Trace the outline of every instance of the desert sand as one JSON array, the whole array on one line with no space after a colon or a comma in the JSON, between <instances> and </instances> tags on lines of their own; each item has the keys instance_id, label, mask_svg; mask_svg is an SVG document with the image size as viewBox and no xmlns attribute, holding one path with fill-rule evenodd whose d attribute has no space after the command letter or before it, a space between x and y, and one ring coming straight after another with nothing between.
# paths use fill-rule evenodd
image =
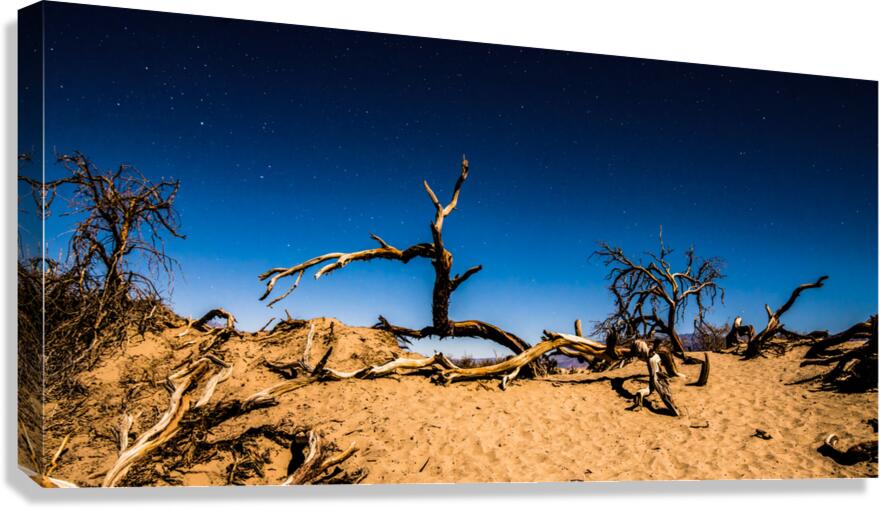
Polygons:
<instances>
[{"instance_id":1,"label":"desert sand","mask_svg":"<svg viewBox=\"0 0 880 509\"><path fill-rule=\"evenodd\" d=\"M648 383L644 363L637 362L612 371L562 373L536 379L517 379L504 391L493 381L459 382L442 387L422 374L313 383L280 396L277 404L229 420L194 438L207 442L233 440L248 429L270 424L283 429L302 426L318 430L341 450L354 443L358 452L339 466L347 472L359 472L361 483L501 482L720 479L774 479L877 476L877 463L839 464L817 451L827 433L838 433L842 447L878 438L866 421L877 416L877 392L846 394L820 390L816 383L796 383L828 368L798 366L804 351L798 347L782 356L743 361L740 356L710 352L711 372L708 386L692 386L700 366L681 366L687 378L672 379L672 390L684 416L670 417L654 394L640 411L629 410L633 393ZM53 476L83 486L97 486L119 455L119 438L114 432L127 412L135 417L130 440L153 425L169 405L164 379L196 352L206 336L183 326L131 338L127 347L103 358L96 368L80 376L81 397L47 405L47 449L54 450L68 433L70 442ZM218 385L211 401L239 400L284 380L264 365L265 360L297 359L303 352L308 326L272 337L266 332L233 337L217 348L217 355L232 365L232 376ZM261 475L236 474L233 464L242 460L231 451L219 452L211 460L180 470L168 470L161 447L138 463L139 472L151 471L152 483L184 485L278 484L286 477L291 450L259 435L248 443L262 455ZM349 327L333 319L316 318L312 362L316 363L332 343L333 347L327 366L348 370L388 361L395 356L418 356L401 349L392 334L368 328ZM120 485L139 484L137 476L128 476ZM757 429L773 438L755 437Z\"/></svg>"}]
</instances>

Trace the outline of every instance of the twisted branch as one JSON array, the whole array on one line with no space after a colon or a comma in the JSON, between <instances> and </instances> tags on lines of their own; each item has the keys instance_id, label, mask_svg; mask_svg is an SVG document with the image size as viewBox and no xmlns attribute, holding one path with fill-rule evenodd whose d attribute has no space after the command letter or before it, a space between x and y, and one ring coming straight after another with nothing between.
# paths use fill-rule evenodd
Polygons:
<instances>
[{"instance_id":1,"label":"twisted branch","mask_svg":"<svg viewBox=\"0 0 880 509\"><path fill-rule=\"evenodd\" d=\"M754 358L762 354L769 341L776 337L782 328L781 318L784 313L788 311L803 292L809 289L820 288L824 286L824 281L828 279L828 276L822 276L816 282L803 284L794 289L786 302L775 311L772 310L769 305L765 305L765 309L768 316L768 320L766 326L752 338L748 343L744 356L748 359Z\"/></svg>"}]
</instances>

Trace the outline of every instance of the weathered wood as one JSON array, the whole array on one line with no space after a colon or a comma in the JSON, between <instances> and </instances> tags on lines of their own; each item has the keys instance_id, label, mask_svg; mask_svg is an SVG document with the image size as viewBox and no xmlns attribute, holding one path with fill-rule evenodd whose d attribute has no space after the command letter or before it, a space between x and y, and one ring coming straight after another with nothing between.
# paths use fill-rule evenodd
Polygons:
<instances>
[{"instance_id":1,"label":"weathered wood","mask_svg":"<svg viewBox=\"0 0 880 509\"><path fill-rule=\"evenodd\" d=\"M801 366L813 365L834 366L830 371L821 376L822 382L827 388L849 392L859 392L877 389L878 375L878 325L877 316L873 315L868 321L857 324L843 332L818 343L821 347L807 352L808 358L801 362ZM828 349L849 341L853 341L852 345L829 352Z\"/></svg>"},{"instance_id":2,"label":"weathered wood","mask_svg":"<svg viewBox=\"0 0 880 509\"><path fill-rule=\"evenodd\" d=\"M600 327L627 340L654 337L656 332L665 335L671 344L673 353L687 362L692 362L686 357L684 347L676 327L676 322L681 319L689 302L696 303L696 319L700 321L719 293L723 302L724 291L717 282L724 276L721 272L721 260L717 258L697 259L693 247L685 251L685 266L679 272L673 269L667 256L673 251L664 245L661 226L659 250L657 254L649 253L650 260L646 263L629 257L621 248L602 242L595 254L611 269L607 278L611 281L609 288L615 300L615 309Z\"/></svg>"},{"instance_id":3,"label":"weathered wood","mask_svg":"<svg viewBox=\"0 0 880 509\"><path fill-rule=\"evenodd\" d=\"M294 485L311 484L320 480L325 474L327 470L343 462L357 452L357 448L354 442L346 449L338 453L334 452L324 444L323 439L317 431L312 430L308 431L308 451L302 464L280 484L285 486Z\"/></svg>"},{"instance_id":4,"label":"weathered wood","mask_svg":"<svg viewBox=\"0 0 880 509\"><path fill-rule=\"evenodd\" d=\"M774 312L769 305L765 305L765 309L768 316L767 325L749 340L744 356L748 359L761 355L768 342L774 338L782 327L781 320L782 315L790 309L801 294L805 290L824 287L824 281L828 279L828 276L822 276L816 282L803 284L793 290L788 300Z\"/></svg>"},{"instance_id":5,"label":"weathered wood","mask_svg":"<svg viewBox=\"0 0 880 509\"><path fill-rule=\"evenodd\" d=\"M697 381L692 385L699 386L704 386L708 383L710 372L710 365L709 356L708 352L704 352L704 358L701 364L700 374Z\"/></svg>"},{"instance_id":6,"label":"weathered wood","mask_svg":"<svg viewBox=\"0 0 880 509\"><path fill-rule=\"evenodd\" d=\"M874 440L855 444L844 450L836 448L840 437L832 433L825 438L823 445L818 449L821 453L833 459L834 461L843 465L853 465L863 462L878 462L878 441Z\"/></svg>"},{"instance_id":7,"label":"weathered wood","mask_svg":"<svg viewBox=\"0 0 880 509\"><path fill-rule=\"evenodd\" d=\"M637 340L634 344L634 349L638 357L646 362L649 376L649 383L647 387L638 390L635 395L633 409L638 409L643 406L645 398L655 391L674 417L682 414L676 405L672 396L668 381L668 376L661 371L661 358L659 354L648 347L647 343L641 340Z\"/></svg>"},{"instance_id":8,"label":"weathered wood","mask_svg":"<svg viewBox=\"0 0 880 509\"><path fill-rule=\"evenodd\" d=\"M321 255L291 267L281 267L270 269L259 276L260 281L266 281L266 288L260 300L268 298L280 280L293 277L293 282L289 289L269 302L269 307L290 295L298 286L306 271L323 264L314 274L316 280L355 261L365 261L377 259L395 260L407 263L414 258L424 258L430 260L435 272L434 283L432 290L432 325L419 329L412 329L393 325L380 315L377 328L391 332L404 341L435 336L440 338L455 337L474 337L492 341L516 353L521 353L529 349L529 344L515 335L496 326L477 320L454 321L449 318L449 304L452 294L463 283L482 269L481 265L471 267L461 274L452 275L453 254L444 246L442 231L445 220L455 209L463 186L469 175L469 162L463 157L459 174L450 201L444 205L428 183L424 181L424 188L435 209L434 221L430 224L432 242L417 244L401 250L389 244L377 235L370 235L380 247L350 253L336 252Z\"/></svg>"},{"instance_id":9,"label":"weathered wood","mask_svg":"<svg viewBox=\"0 0 880 509\"><path fill-rule=\"evenodd\" d=\"M805 354L805 358L810 359L822 358L827 355L827 351L831 348L853 340L866 340L870 338L877 326L877 316L875 315L863 322L860 322L841 332L827 337L816 342Z\"/></svg>"},{"instance_id":10,"label":"weathered wood","mask_svg":"<svg viewBox=\"0 0 880 509\"><path fill-rule=\"evenodd\" d=\"M217 308L209 311L200 318L191 324L191 328L197 329L203 331L207 330L206 327L208 322L216 318L223 318L226 320L226 324L225 328L230 329L234 329L235 327L236 318L229 312L222 308Z\"/></svg>"},{"instance_id":11,"label":"weathered wood","mask_svg":"<svg viewBox=\"0 0 880 509\"><path fill-rule=\"evenodd\" d=\"M741 316L737 316L734 321L728 333L725 338L725 348L734 348L739 345L740 337L745 337L747 340L753 337L755 333L753 325L743 325L743 320Z\"/></svg>"},{"instance_id":12,"label":"weathered wood","mask_svg":"<svg viewBox=\"0 0 880 509\"><path fill-rule=\"evenodd\" d=\"M181 418L192 407L198 408L206 404L211 397L217 384L228 378L231 373L231 366L217 363L214 357L202 357L168 377L168 384L172 388L168 408L153 427L143 433L134 444L119 453L119 457L104 477L101 487L112 487L122 480L135 462L147 456L150 452L167 442L178 430ZM202 395L193 406L191 392L203 380L207 380ZM212 371L211 367L220 367L219 371L210 377L206 376Z\"/></svg>"}]
</instances>

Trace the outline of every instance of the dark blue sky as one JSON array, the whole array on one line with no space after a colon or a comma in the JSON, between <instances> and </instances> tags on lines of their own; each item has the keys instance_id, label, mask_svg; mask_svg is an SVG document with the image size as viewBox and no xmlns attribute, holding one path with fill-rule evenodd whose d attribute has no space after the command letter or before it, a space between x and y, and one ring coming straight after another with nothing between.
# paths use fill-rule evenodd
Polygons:
<instances>
[{"instance_id":1,"label":"dark blue sky","mask_svg":"<svg viewBox=\"0 0 880 509\"><path fill-rule=\"evenodd\" d=\"M726 259L726 303L711 315L720 322L738 315L763 326L765 302L778 307L795 285L830 274L826 288L805 294L784 320L792 329L840 329L877 311L877 83L872 82L323 29L49 3L46 12L46 133L48 150L82 150L103 168L129 162L150 177L173 176L182 182L178 203L187 240L168 242L167 250L183 265L171 298L179 313L196 315L218 305L235 312L244 328L255 329L286 306L295 316L334 316L352 324L372 324L380 313L402 326L420 327L429 323L432 269L427 261L358 263L319 281L309 278L274 311L257 301L263 287L255 277L269 267L291 265L324 252L372 247L371 231L399 247L428 240L433 208L420 185L423 178L446 200L456 178L461 154L466 152L472 167L456 212L445 222L444 235L459 271L481 262L485 268L453 295L452 318L486 320L535 341L543 328L570 330L573 319L598 320L611 310L604 267L589 256L599 239L618 244L634 254L655 247L660 224L668 245ZM493 346L479 340L440 343L451 353L491 354ZM66 247L66 221L56 217L46 226L50 252ZM415 349L430 352L439 343L428 341ZM49 178L61 170L49 165Z\"/></svg>"}]
</instances>

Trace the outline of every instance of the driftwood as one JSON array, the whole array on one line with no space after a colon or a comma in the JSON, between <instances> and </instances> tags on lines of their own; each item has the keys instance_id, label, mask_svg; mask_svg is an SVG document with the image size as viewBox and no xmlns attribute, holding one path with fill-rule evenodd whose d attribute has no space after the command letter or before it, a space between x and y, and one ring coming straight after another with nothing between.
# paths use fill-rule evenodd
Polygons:
<instances>
[{"instance_id":1,"label":"driftwood","mask_svg":"<svg viewBox=\"0 0 880 509\"><path fill-rule=\"evenodd\" d=\"M643 406L644 402L644 398L654 392L656 392L674 417L682 414L676 405L672 396L668 381L669 376L661 371L661 357L657 352L650 349L645 341L641 340L634 341L634 349L637 356L646 362L649 378L649 382L648 387L640 389L636 392L632 409L637 410Z\"/></svg>"},{"instance_id":2,"label":"driftwood","mask_svg":"<svg viewBox=\"0 0 880 509\"><path fill-rule=\"evenodd\" d=\"M744 354L745 358L749 359L757 357L763 354L772 340L779 334L783 327L780 321L783 314L789 310L802 293L806 290L816 288L821 288L829 276L822 276L816 282L803 284L794 289L789 298L784 304L775 311L772 310L769 305L764 305L768 316L768 321L766 326L749 340Z\"/></svg>"},{"instance_id":3,"label":"driftwood","mask_svg":"<svg viewBox=\"0 0 880 509\"><path fill-rule=\"evenodd\" d=\"M737 316L724 340L724 348L736 348L739 344L740 338L744 337L748 340L752 338L755 334L754 328L752 325L744 324L741 316Z\"/></svg>"},{"instance_id":4,"label":"driftwood","mask_svg":"<svg viewBox=\"0 0 880 509\"><path fill-rule=\"evenodd\" d=\"M379 259L394 260L406 263L415 258L423 258L431 261L435 274L432 296L432 324L421 329L412 329L393 325L380 315L376 328L388 331L405 341L433 336L445 337L474 337L490 340L516 353L524 353L530 345L519 337L496 326L476 320L454 321L449 318L449 303L454 290L483 268L480 264L452 277L453 254L444 246L442 231L445 220L456 208L461 190L469 174L469 162L463 158L460 174L455 184L451 199L446 205L442 204L428 183L424 182L425 190L435 208L435 216L430 226L432 242L416 244L404 249L398 249L376 235L370 235L379 247L349 253L335 252L324 254L290 267L273 268L260 275L259 279L266 282L266 288L259 300L265 300L271 295L278 282L285 278L293 278L291 286L283 293L271 300L267 305L271 306L290 295L299 285L306 271L319 266L314 274L315 280L331 273L355 261L365 261Z\"/></svg>"},{"instance_id":5,"label":"driftwood","mask_svg":"<svg viewBox=\"0 0 880 509\"><path fill-rule=\"evenodd\" d=\"M22 468L30 478L43 488L77 488L78 486L70 482L52 477L52 475L57 468L59 460L68 450L67 444L70 437L69 435L65 436L60 445L49 461L49 464L44 466L42 461L40 461L25 427L20 424L19 429L20 429L32 463L35 469Z\"/></svg>"},{"instance_id":6,"label":"driftwood","mask_svg":"<svg viewBox=\"0 0 880 509\"><path fill-rule=\"evenodd\" d=\"M152 451L166 442L177 432L181 418L192 407L197 408L206 404L212 396L217 384L229 378L232 370L231 366L213 356L207 356L199 359L168 377L168 384L171 391L168 408L155 425L143 433L133 445L121 451L117 460L104 477L101 487L112 487L122 480L134 463L148 455ZM201 395L196 402L192 403L192 392L202 381L206 381ZM220 368L212 375L208 375L214 370L211 368Z\"/></svg>"},{"instance_id":7,"label":"driftwood","mask_svg":"<svg viewBox=\"0 0 880 509\"><path fill-rule=\"evenodd\" d=\"M860 392L877 388L878 374L878 327L877 316L873 315L869 320L857 324L842 332L819 341L806 352L806 360L802 361L801 366L815 365L834 366L830 371L821 376L822 381L827 388L850 392ZM851 342L861 342L856 346L846 348L830 349Z\"/></svg>"},{"instance_id":8,"label":"driftwood","mask_svg":"<svg viewBox=\"0 0 880 509\"><path fill-rule=\"evenodd\" d=\"M337 452L326 446L320 434L311 429L308 433L307 453L296 451L294 457L300 455L304 457L302 463L280 484L285 485L292 485L311 484L319 482L329 475L333 476L333 472L328 474L328 470L340 464L357 452L357 448L354 442L345 450ZM293 443L292 449L297 448L299 444Z\"/></svg>"}]
</instances>

